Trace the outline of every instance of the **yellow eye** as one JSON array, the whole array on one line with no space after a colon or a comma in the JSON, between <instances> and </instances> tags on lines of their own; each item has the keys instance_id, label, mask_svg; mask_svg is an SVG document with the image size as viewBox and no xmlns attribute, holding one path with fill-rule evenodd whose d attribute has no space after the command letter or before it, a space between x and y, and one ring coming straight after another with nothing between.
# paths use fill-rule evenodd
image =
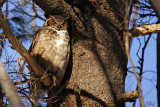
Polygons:
<instances>
[{"instance_id":1,"label":"yellow eye","mask_svg":"<svg viewBox=\"0 0 160 107\"><path fill-rule=\"evenodd\" d=\"M54 21L51 19L48 20L48 25L51 26L56 24L55 21Z\"/></svg>"}]
</instances>

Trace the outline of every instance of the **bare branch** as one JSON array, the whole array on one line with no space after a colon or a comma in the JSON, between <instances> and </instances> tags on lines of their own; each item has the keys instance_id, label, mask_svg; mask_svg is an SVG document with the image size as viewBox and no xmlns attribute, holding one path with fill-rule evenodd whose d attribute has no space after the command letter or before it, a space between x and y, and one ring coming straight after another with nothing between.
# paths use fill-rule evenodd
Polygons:
<instances>
[{"instance_id":1,"label":"bare branch","mask_svg":"<svg viewBox=\"0 0 160 107\"><path fill-rule=\"evenodd\" d=\"M137 17L138 13L139 1L140 0L137 0L134 7L135 7L134 12L134 16L133 17L131 29L135 28L136 24Z\"/></svg>"},{"instance_id":2,"label":"bare branch","mask_svg":"<svg viewBox=\"0 0 160 107\"><path fill-rule=\"evenodd\" d=\"M42 78L41 77L43 76L43 72L45 72L36 62L31 56L19 40L17 40L16 36L15 36L9 27L5 19L4 18L2 13L0 9L0 27L3 29L4 33L8 38L9 42L12 44L12 48L19 52L19 53L31 67L33 70L36 76L37 76L42 79L41 80L41 83L42 81L45 86L49 86L51 84L51 80L48 78L46 77L48 76L44 76L44 78Z\"/></svg>"},{"instance_id":3,"label":"bare branch","mask_svg":"<svg viewBox=\"0 0 160 107\"><path fill-rule=\"evenodd\" d=\"M139 1L140 0L137 0L134 7L134 16L133 17L131 29L134 29L136 26L136 22L138 13ZM129 49L131 49L132 41L133 38L129 38Z\"/></svg>"},{"instance_id":4,"label":"bare branch","mask_svg":"<svg viewBox=\"0 0 160 107\"><path fill-rule=\"evenodd\" d=\"M132 102L137 99L139 95L138 92L139 91L131 91L133 92L124 93L123 96L123 100L126 102Z\"/></svg>"},{"instance_id":5,"label":"bare branch","mask_svg":"<svg viewBox=\"0 0 160 107\"><path fill-rule=\"evenodd\" d=\"M23 107L23 104L22 104L20 99L18 95L18 93L9 76L7 73L7 71L6 71L4 66L0 60L0 70L1 68L0 73L0 82L3 88L4 89L7 96L9 100L10 100L13 107Z\"/></svg>"},{"instance_id":6,"label":"bare branch","mask_svg":"<svg viewBox=\"0 0 160 107\"><path fill-rule=\"evenodd\" d=\"M66 0L46 0L48 1L45 0L45 3L44 0L33 0L33 2L35 2L39 7L43 9L45 13L52 14L63 14L64 16L68 16L68 12L70 12L71 7L64 1Z\"/></svg>"},{"instance_id":7,"label":"bare branch","mask_svg":"<svg viewBox=\"0 0 160 107\"><path fill-rule=\"evenodd\" d=\"M154 24L152 25L144 25L136 28L130 31L129 37L137 37L141 35L144 35L152 33L160 32L160 24Z\"/></svg>"},{"instance_id":8,"label":"bare branch","mask_svg":"<svg viewBox=\"0 0 160 107\"><path fill-rule=\"evenodd\" d=\"M131 64L133 71L138 83L138 89L139 97L140 105L141 107L145 107L143 98L142 94L141 83L140 78L139 78L135 68L129 52L129 34L128 30L129 26L128 27L129 19L129 12L131 8L132 2L134 1L130 0L132 1L127 1L130 3L126 4L126 13L124 19L124 29L123 36L126 52L126 54L129 60L129 61Z\"/></svg>"}]
</instances>

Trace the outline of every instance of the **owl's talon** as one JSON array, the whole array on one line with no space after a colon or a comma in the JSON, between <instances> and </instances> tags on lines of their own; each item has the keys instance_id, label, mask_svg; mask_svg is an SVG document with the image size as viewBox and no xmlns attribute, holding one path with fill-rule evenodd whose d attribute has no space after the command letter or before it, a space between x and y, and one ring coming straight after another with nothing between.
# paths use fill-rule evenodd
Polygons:
<instances>
[{"instance_id":1,"label":"owl's talon","mask_svg":"<svg viewBox=\"0 0 160 107\"><path fill-rule=\"evenodd\" d=\"M56 82L57 80L55 75L52 76L53 80L53 85L56 86Z\"/></svg>"}]
</instances>

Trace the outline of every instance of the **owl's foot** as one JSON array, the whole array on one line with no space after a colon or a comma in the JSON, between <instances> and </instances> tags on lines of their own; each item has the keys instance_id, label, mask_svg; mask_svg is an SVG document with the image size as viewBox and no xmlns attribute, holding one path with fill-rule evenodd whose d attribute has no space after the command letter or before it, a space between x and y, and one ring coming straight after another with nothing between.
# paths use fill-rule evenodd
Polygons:
<instances>
[{"instance_id":1,"label":"owl's foot","mask_svg":"<svg viewBox=\"0 0 160 107\"><path fill-rule=\"evenodd\" d=\"M55 75L52 75L53 81L53 86L54 86L58 85L56 83L57 79Z\"/></svg>"}]
</instances>

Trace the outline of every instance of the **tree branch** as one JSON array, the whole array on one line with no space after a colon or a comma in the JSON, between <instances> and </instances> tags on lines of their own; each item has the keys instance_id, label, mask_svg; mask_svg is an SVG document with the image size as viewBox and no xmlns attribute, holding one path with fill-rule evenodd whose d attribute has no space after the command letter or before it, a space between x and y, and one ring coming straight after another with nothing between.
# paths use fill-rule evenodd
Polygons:
<instances>
[{"instance_id":1,"label":"tree branch","mask_svg":"<svg viewBox=\"0 0 160 107\"><path fill-rule=\"evenodd\" d=\"M139 96L138 91L131 91L133 92L124 93L122 97L125 102L132 102L136 100Z\"/></svg>"},{"instance_id":2,"label":"tree branch","mask_svg":"<svg viewBox=\"0 0 160 107\"><path fill-rule=\"evenodd\" d=\"M48 14L61 14L65 16L68 16L68 12L70 12L70 8L71 9L69 5L63 0L45 0L45 3L44 0L32 0L41 8Z\"/></svg>"},{"instance_id":3,"label":"tree branch","mask_svg":"<svg viewBox=\"0 0 160 107\"><path fill-rule=\"evenodd\" d=\"M129 52L129 31L128 30L129 26L128 28L129 22L129 12L131 8L132 3L133 1L132 0L127 2L129 2L129 4L126 4L126 13L124 19L124 26L123 37L125 46L126 54L131 65L135 76L137 80L138 84L138 89L139 97L140 105L141 107L145 107L143 98L142 94L141 83L140 78L139 78L135 68Z\"/></svg>"},{"instance_id":4,"label":"tree branch","mask_svg":"<svg viewBox=\"0 0 160 107\"><path fill-rule=\"evenodd\" d=\"M41 77L43 76L43 72L46 72L41 68L40 67L36 62L31 56L26 49L19 40L17 40L16 36L15 36L9 27L6 21L3 16L1 9L0 11L0 28L2 28L4 33L8 38L9 42L12 44L12 48L16 50L25 60L33 70L34 74L38 77L41 78L40 81L46 86L49 86L51 83L51 79L50 81L48 77L47 79L47 76L44 76L44 78L42 78Z\"/></svg>"},{"instance_id":5,"label":"tree branch","mask_svg":"<svg viewBox=\"0 0 160 107\"><path fill-rule=\"evenodd\" d=\"M160 32L160 24L154 24L152 25L144 25L136 28L132 30L130 30L129 38L130 37L137 37L141 35L144 35L152 33Z\"/></svg>"},{"instance_id":6,"label":"tree branch","mask_svg":"<svg viewBox=\"0 0 160 107\"><path fill-rule=\"evenodd\" d=\"M22 104L20 99L18 95L18 93L9 76L7 73L7 72L4 66L0 60L0 82L3 88L4 89L7 96L9 100L10 100L13 107L23 107L23 104Z\"/></svg>"}]
</instances>

